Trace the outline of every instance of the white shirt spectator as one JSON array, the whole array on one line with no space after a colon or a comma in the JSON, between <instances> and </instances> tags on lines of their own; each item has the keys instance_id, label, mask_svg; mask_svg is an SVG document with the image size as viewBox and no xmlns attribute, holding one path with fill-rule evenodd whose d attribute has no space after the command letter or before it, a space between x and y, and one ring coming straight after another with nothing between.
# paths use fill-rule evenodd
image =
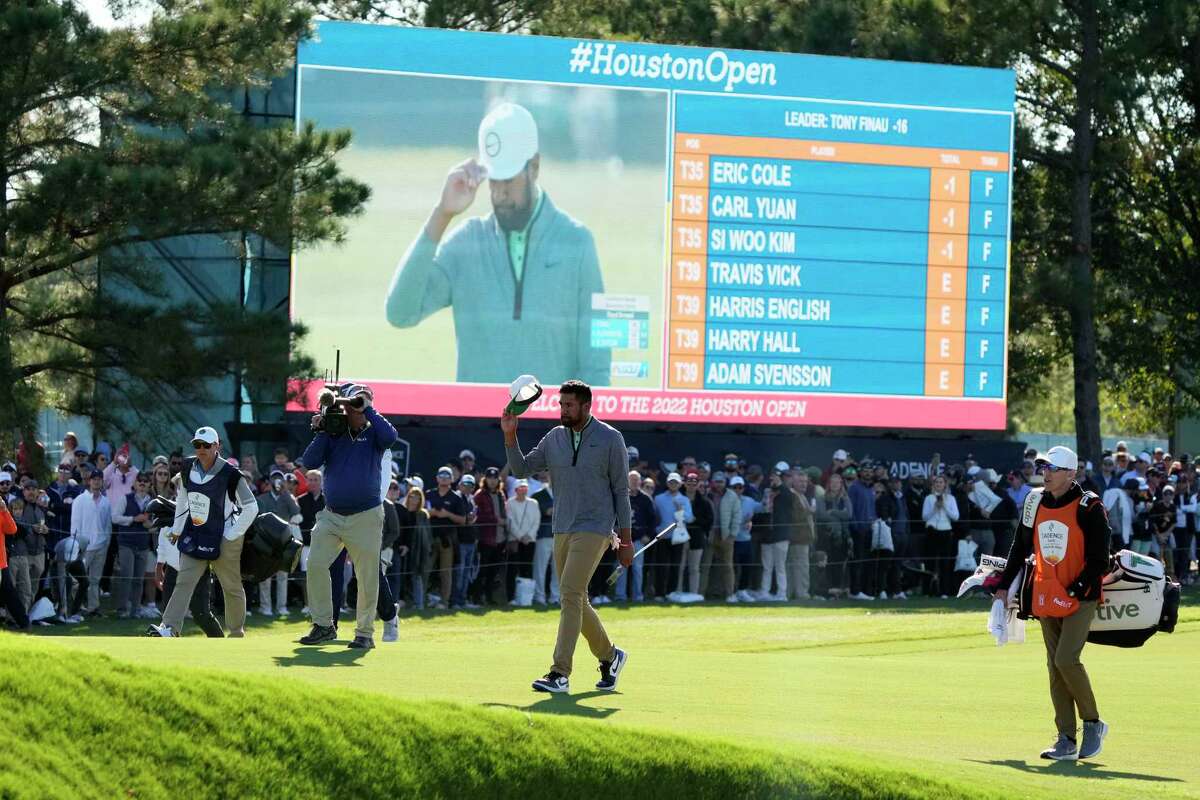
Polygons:
<instances>
[{"instance_id":1,"label":"white shirt spectator","mask_svg":"<svg viewBox=\"0 0 1200 800\"><path fill-rule=\"evenodd\" d=\"M71 536L83 545L83 540L88 540L84 549L88 552L107 549L112 535L112 518L110 501L102 492L97 499L90 491L77 496L72 506L71 523Z\"/></svg>"},{"instance_id":2,"label":"white shirt spectator","mask_svg":"<svg viewBox=\"0 0 1200 800\"><path fill-rule=\"evenodd\" d=\"M519 542L528 544L536 541L541 518L539 505L536 500L529 497L522 501L515 496L508 500L507 509L507 525L510 537Z\"/></svg>"},{"instance_id":3,"label":"white shirt spectator","mask_svg":"<svg viewBox=\"0 0 1200 800\"><path fill-rule=\"evenodd\" d=\"M944 499L942 506L938 506L936 502L937 495L931 493L925 497L922 513L922 517L928 527L941 531L947 531L952 529L952 523L959 519L959 511L955 497L951 493L947 492L941 495Z\"/></svg>"},{"instance_id":4,"label":"white shirt spectator","mask_svg":"<svg viewBox=\"0 0 1200 800\"><path fill-rule=\"evenodd\" d=\"M1189 497L1182 497L1175 507L1176 511L1176 528L1186 528L1186 513L1196 513L1198 496L1196 493Z\"/></svg>"}]
</instances>

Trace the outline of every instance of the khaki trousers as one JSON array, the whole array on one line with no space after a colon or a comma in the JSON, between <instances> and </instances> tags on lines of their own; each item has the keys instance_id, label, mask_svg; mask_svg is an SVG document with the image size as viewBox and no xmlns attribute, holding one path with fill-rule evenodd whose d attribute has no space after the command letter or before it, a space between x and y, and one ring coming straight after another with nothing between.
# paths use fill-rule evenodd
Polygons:
<instances>
[{"instance_id":1,"label":"khaki trousers","mask_svg":"<svg viewBox=\"0 0 1200 800\"><path fill-rule=\"evenodd\" d=\"M344 547L354 567L358 585L358 595L356 603L356 636L372 638L379 590L380 564L384 510L381 506L350 515L339 515L328 509L318 512L311 535L311 546L307 576L308 601L313 624L330 627L336 624L333 615L332 585L329 568Z\"/></svg>"},{"instance_id":2,"label":"khaki trousers","mask_svg":"<svg viewBox=\"0 0 1200 800\"><path fill-rule=\"evenodd\" d=\"M1057 731L1074 739L1076 735L1076 709L1083 720L1099 719L1097 705L1086 670L1080 660L1081 652L1086 642L1097 605L1097 601L1084 601L1073 615L1061 618L1040 618L1040 622L1047 655L1051 700L1054 708Z\"/></svg>"},{"instance_id":3,"label":"khaki trousers","mask_svg":"<svg viewBox=\"0 0 1200 800\"><path fill-rule=\"evenodd\" d=\"M87 593L87 604L84 609L88 612L99 611L101 598L100 583L102 577L108 550L108 541L104 547L85 551L83 555L83 561L89 582Z\"/></svg>"},{"instance_id":4,"label":"khaki trousers","mask_svg":"<svg viewBox=\"0 0 1200 800\"><path fill-rule=\"evenodd\" d=\"M561 607L558 634L553 656L553 671L565 676L571 675L575 647L581 631L593 655L600 661L610 660L614 653L614 647L589 600L588 585L603 556L610 547L610 536L594 533L560 533L554 535L554 557L559 577Z\"/></svg>"},{"instance_id":5,"label":"khaki trousers","mask_svg":"<svg viewBox=\"0 0 1200 800\"><path fill-rule=\"evenodd\" d=\"M788 586L788 595L790 599L809 599L810 577L810 568L809 557L810 545L804 544L791 543L788 550L787 561L789 579Z\"/></svg>"},{"instance_id":6,"label":"khaki trousers","mask_svg":"<svg viewBox=\"0 0 1200 800\"><path fill-rule=\"evenodd\" d=\"M24 609L28 611L32 604L35 591L45 568L45 553L40 553L36 555L18 555L9 557L9 569L15 585L18 596Z\"/></svg>"},{"instance_id":7,"label":"khaki trousers","mask_svg":"<svg viewBox=\"0 0 1200 800\"><path fill-rule=\"evenodd\" d=\"M224 612L226 625L230 637L243 638L246 614L246 594L242 583L240 563L245 537L241 536L233 541L222 539L218 558L212 561L197 559L185 554L180 554L180 565L174 589L163 615L163 622L177 634L182 632L185 615L191 603L195 589L209 567L220 583L224 598Z\"/></svg>"}]
</instances>

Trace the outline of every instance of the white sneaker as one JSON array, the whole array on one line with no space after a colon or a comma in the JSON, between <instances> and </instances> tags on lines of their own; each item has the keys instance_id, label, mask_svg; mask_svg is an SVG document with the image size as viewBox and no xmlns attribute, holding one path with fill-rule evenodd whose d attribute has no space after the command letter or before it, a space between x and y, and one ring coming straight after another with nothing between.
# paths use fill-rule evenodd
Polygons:
<instances>
[{"instance_id":1,"label":"white sneaker","mask_svg":"<svg viewBox=\"0 0 1200 800\"><path fill-rule=\"evenodd\" d=\"M874 598L860 591L861 592L849 595L850 599L860 601L867 601L874 600Z\"/></svg>"},{"instance_id":2,"label":"white sneaker","mask_svg":"<svg viewBox=\"0 0 1200 800\"><path fill-rule=\"evenodd\" d=\"M756 602L756 597L748 590L743 589L736 592L736 595L740 602Z\"/></svg>"},{"instance_id":3,"label":"white sneaker","mask_svg":"<svg viewBox=\"0 0 1200 800\"><path fill-rule=\"evenodd\" d=\"M176 635L170 627L164 623L159 625L150 625L147 631L147 635L152 637L169 638L177 638Z\"/></svg>"},{"instance_id":4,"label":"white sneaker","mask_svg":"<svg viewBox=\"0 0 1200 800\"><path fill-rule=\"evenodd\" d=\"M301 615L306 617L311 615L310 614L310 610L308 606L304 606L301 611Z\"/></svg>"},{"instance_id":5,"label":"white sneaker","mask_svg":"<svg viewBox=\"0 0 1200 800\"><path fill-rule=\"evenodd\" d=\"M905 592L901 591L893 596L893 599L898 600L906 600L909 598Z\"/></svg>"},{"instance_id":6,"label":"white sneaker","mask_svg":"<svg viewBox=\"0 0 1200 800\"><path fill-rule=\"evenodd\" d=\"M889 597L886 591L881 591L878 596L878 600L885 601L889 599Z\"/></svg>"},{"instance_id":7,"label":"white sneaker","mask_svg":"<svg viewBox=\"0 0 1200 800\"><path fill-rule=\"evenodd\" d=\"M737 593L733 593L726 597L726 603L737 603L741 601Z\"/></svg>"},{"instance_id":8,"label":"white sneaker","mask_svg":"<svg viewBox=\"0 0 1200 800\"><path fill-rule=\"evenodd\" d=\"M787 602L787 597L783 594L768 594L765 599L770 602Z\"/></svg>"},{"instance_id":9,"label":"white sneaker","mask_svg":"<svg viewBox=\"0 0 1200 800\"><path fill-rule=\"evenodd\" d=\"M264 609L260 608L260 614L265 617L274 617L275 615L272 610L268 608Z\"/></svg>"},{"instance_id":10,"label":"white sneaker","mask_svg":"<svg viewBox=\"0 0 1200 800\"><path fill-rule=\"evenodd\" d=\"M64 622L68 624L81 624L85 619L79 614L75 614L64 618Z\"/></svg>"},{"instance_id":11,"label":"white sneaker","mask_svg":"<svg viewBox=\"0 0 1200 800\"><path fill-rule=\"evenodd\" d=\"M384 622L384 631L382 639L383 642L394 642L398 641L398 618L393 618L392 620Z\"/></svg>"}]
</instances>

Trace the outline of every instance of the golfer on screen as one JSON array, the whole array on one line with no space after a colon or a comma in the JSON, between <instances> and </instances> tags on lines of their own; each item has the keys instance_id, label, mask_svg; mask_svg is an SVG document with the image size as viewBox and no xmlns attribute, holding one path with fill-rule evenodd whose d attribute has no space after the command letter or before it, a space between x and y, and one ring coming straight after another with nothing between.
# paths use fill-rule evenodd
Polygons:
<instances>
[{"instance_id":1,"label":"golfer on screen","mask_svg":"<svg viewBox=\"0 0 1200 800\"><path fill-rule=\"evenodd\" d=\"M616 525L619 562L628 569L633 557L626 446L621 432L590 415L591 389L585 382L570 380L560 386L560 426L551 430L528 454L522 454L517 437L518 417L506 409L501 421L509 467L518 479L548 468L555 493L553 516L554 557L559 576L561 612L551 671L531 684L537 692L567 693L577 639L581 631L599 662L601 677L595 688L614 691L627 654L613 645L588 598L588 585L604 553L613 545Z\"/></svg>"},{"instance_id":2,"label":"golfer on screen","mask_svg":"<svg viewBox=\"0 0 1200 800\"><path fill-rule=\"evenodd\" d=\"M411 328L446 305L452 308L457 345L457 380L466 382L507 383L512 362L553 383L575 376L595 385L610 384L611 350L591 345L592 294L604 291L593 235L583 225L556 207L538 184L540 162L537 124L524 106L502 102L483 119L478 130L478 155L451 168L440 196L423 229L402 258L391 281L386 302L386 317L394 327ZM485 217L472 217L446 234L454 218L472 206L478 189L487 180L493 213ZM483 342L505 341L507 357L499 360Z\"/></svg>"}]
</instances>

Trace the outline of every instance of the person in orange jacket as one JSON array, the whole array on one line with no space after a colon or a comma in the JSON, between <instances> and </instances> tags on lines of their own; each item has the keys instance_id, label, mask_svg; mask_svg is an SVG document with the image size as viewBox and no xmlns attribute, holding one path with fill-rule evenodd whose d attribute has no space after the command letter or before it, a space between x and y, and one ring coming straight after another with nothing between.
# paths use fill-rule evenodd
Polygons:
<instances>
[{"instance_id":1,"label":"person in orange jacket","mask_svg":"<svg viewBox=\"0 0 1200 800\"><path fill-rule=\"evenodd\" d=\"M30 630L30 623L26 610L21 602L8 566L7 548L5 544L7 537L15 534L18 529L5 500L0 497L0 599L4 604L18 629L25 631Z\"/></svg>"}]
</instances>

